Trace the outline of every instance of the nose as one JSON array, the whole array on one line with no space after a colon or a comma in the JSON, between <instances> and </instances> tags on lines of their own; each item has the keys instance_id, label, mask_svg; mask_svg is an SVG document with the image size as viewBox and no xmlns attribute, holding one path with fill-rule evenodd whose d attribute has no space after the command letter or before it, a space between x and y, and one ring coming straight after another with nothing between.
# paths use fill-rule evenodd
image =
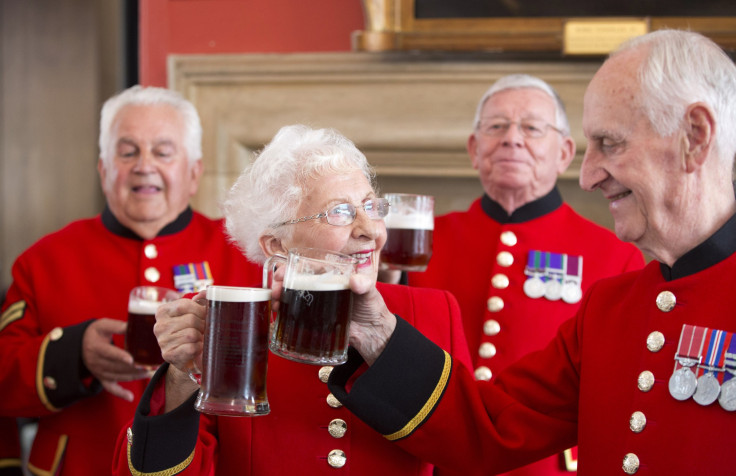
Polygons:
<instances>
[{"instance_id":1,"label":"nose","mask_svg":"<svg viewBox=\"0 0 736 476\"><path fill-rule=\"evenodd\" d=\"M603 166L601 156L592 150L589 144L585 152L582 162L580 173L579 183L581 188L586 191L592 191L599 187L609 176L609 174Z\"/></svg>"},{"instance_id":2,"label":"nose","mask_svg":"<svg viewBox=\"0 0 736 476\"><path fill-rule=\"evenodd\" d=\"M357 207L356 217L352 225L353 227L352 233L353 237L358 238L365 237L375 241L379 234L379 220L374 220L370 218L362 207Z\"/></svg>"},{"instance_id":3,"label":"nose","mask_svg":"<svg viewBox=\"0 0 736 476\"><path fill-rule=\"evenodd\" d=\"M134 172L147 173L155 170L155 159L152 153L144 151L142 151L139 155L134 167Z\"/></svg>"},{"instance_id":4,"label":"nose","mask_svg":"<svg viewBox=\"0 0 736 476\"><path fill-rule=\"evenodd\" d=\"M511 122L508 128L502 137L503 141L501 142L505 145L519 146L524 144L524 137L521 132L521 127L519 122Z\"/></svg>"}]
</instances>

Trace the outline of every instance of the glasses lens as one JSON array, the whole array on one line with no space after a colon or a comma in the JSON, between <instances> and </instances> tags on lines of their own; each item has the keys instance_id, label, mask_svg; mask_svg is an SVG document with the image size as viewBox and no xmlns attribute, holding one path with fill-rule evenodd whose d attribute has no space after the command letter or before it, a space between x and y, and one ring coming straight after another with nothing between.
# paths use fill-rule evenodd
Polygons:
<instances>
[{"instance_id":1,"label":"glasses lens","mask_svg":"<svg viewBox=\"0 0 736 476\"><path fill-rule=\"evenodd\" d=\"M348 225L354 221L356 215L356 211L354 206L348 203L343 203L336 206L327 211L327 222L332 225L339 226L343 226Z\"/></svg>"},{"instance_id":2,"label":"glasses lens","mask_svg":"<svg viewBox=\"0 0 736 476\"><path fill-rule=\"evenodd\" d=\"M484 135L495 136L499 136L505 134L508 130L511 124L509 121L499 120L490 120L486 121L482 121L480 129Z\"/></svg>"},{"instance_id":3,"label":"glasses lens","mask_svg":"<svg viewBox=\"0 0 736 476\"><path fill-rule=\"evenodd\" d=\"M545 134L546 130L546 123L539 121L530 120L521 122L520 127L523 135L527 137L537 138L541 137Z\"/></svg>"},{"instance_id":4,"label":"glasses lens","mask_svg":"<svg viewBox=\"0 0 736 476\"><path fill-rule=\"evenodd\" d=\"M364 203L364 208L368 216L372 219L381 219L387 216L390 206L388 200L384 198L378 198L369 200Z\"/></svg>"}]
</instances>

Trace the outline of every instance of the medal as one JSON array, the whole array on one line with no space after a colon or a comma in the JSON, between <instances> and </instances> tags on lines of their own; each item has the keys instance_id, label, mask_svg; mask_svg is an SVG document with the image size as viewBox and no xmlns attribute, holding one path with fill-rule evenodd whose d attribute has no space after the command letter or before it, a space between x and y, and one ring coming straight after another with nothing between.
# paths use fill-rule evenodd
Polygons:
<instances>
[{"instance_id":1,"label":"medal","mask_svg":"<svg viewBox=\"0 0 736 476\"><path fill-rule=\"evenodd\" d=\"M721 407L728 411L736 411L736 378L733 377L736 375L736 339L733 338L733 333L729 333L727 338L728 342L725 346L726 350L724 354L724 366L723 381L719 398L719 403Z\"/></svg>"},{"instance_id":2,"label":"medal","mask_svg":"<svg viewBox=\"0 0 736 476\"><path fill-rule=\"evenodd\" d=\"M582 274L583 256L577 256L569 255L566 260L565 275L561 296L562 300L570 304L574 304L580 301L582 297L582 291L581 287L582 279Z\"/></svg>"},{"instance_id":3,"label":"medal","mask_svg":"<svg viewBox=\"0 0 736 476\"><path fill-rule=\"evenodd\" d=\"M174 283L177 290L182 293L197 292L206 289L207 286L214 283L213 277L207 260L199 263L192 263L176 265L173 267Z\"/></svg>"},{"instance_id":4,"label":"medal","mask_svg":"<svg viewBox=\"0 0 736 476\"><path fill-rule=\"evenodd\" d=\"M693 398L698 404L704 405L709 405L717 400L720 390L720 383L717 376L722 369L725 352L724 344L726 339L726 332L715 329L711 329L707 335L708 347L705 358L705 362L698 367L703 368L703 375L698 378L697 388Z\"/></svg>"},{"instance_id":5,"label":"medal","mask_svg":"<svg viewBox=\"0 0 736 476\"><path fill-rule=\"evenodd\" d=\"M552 301L559 300L561 297L563 268L566 255L547 252L549 253L545 253L547 257L547 265L545 269L545 298Z\"/></svg>"},{"instance_id":6,"label":"medal","mask_svg":"<svg viewBox=\"0 0 736 476\"><path fill-rule=\"evenodd\" d=\"M669 380L668 386L671 396L677 400L683 401L691 397L695 393L697 385L697 380L695 374L690 368L700 363L707 328L699 327L685 324L682 329L677 351L675 355L675 369Z\"/></svg>"},{"instance_id":7,"label":"medal","mask_svg":"<svg viewBox=\"0 0 736 476\"><path fill-rule=\"evenodd\" d=\"M524 293L529 297L534 299L542 297L545 292L545 284L541 278L543 274L545 266L543 262L546 258L541 251L529 250L527 264L524 272L528 277L523 286Z\"/></svg>"}]
</instances>

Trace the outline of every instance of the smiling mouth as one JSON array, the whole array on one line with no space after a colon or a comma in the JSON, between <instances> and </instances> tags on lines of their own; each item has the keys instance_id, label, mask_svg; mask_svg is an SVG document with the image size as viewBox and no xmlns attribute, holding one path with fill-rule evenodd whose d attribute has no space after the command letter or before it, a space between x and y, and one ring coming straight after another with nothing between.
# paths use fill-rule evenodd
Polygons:
<instances>
[{"instance_id":1,"label":"smiling mouth","mask_svg":"<svg viewBox=\"0 0 736 476\"><path fill-rule=\"evenodd\" d=\"M632 193L630 192L632 191L626 191L610 197L608 197L608 200L612 202L624 198Z\"/></svg>"},{"instance_id":2,"label":"smiling mouth","mask_svg":"<svg viewBox=\"0 0 736 476\"><path fill-rule=\"evenodd\" d=\"M371 258L372 252L363 252L361 253L355 253L351 255L353 257L358 260L357 266L363 265L369 262Z\"/></svg>"},{"instance_id":3,"label":"smiling mouth","mask_svg":"<svg viewBox=\"0 0 736 476\"><path fill-rule=\"evenodd\" d=\"M139 186L136 186L132 187L133 192L140 193L149 193L160 192L161 188L157 186L151 185L143 185Z\"/></svg>"}]
</instances>

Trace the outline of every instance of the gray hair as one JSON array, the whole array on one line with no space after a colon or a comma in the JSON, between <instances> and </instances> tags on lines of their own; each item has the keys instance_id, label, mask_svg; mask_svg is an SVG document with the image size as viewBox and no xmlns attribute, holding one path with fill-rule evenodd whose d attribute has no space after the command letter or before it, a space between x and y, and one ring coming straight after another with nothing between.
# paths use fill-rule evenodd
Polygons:
<instances>
[{"instance_id":1,"label":"gray hair","mask_svg":"<svg viewBox=\"0 0 736 476\"><path fill-rule=\"evenodd\" d=\"M169 89L136 85L127 89L108 99L104 104L101 111L99 141L100 157L106 165L110 167L114 154L115 144L112 143L112 129L115 118L121 109L129 105L168 105L178 111L184 123L184 145L190 165L202 157L201 141L202 137L202 129L199 116L193 104L178 93Z\"/></svg>"},{"instance_id":2,"label":"gray hair","mask_svg":"<svg viewBox=\"0 0 736 476\"><path fill-rule=\"evenodd\" d=\"M293 226L273 227L274 224L298 218L294 216L307 191L306 184L311 179L337 174L343 174L358 170L362 173L375 189L375 174L364 154L357 149L353 142L332 129L312 129L303 125L292 125L281 128L269 144L265 146L255 160L246 166L230 190L223 204L223 209L227 232L252 262L263 263L266 257L260 247L259 238L264 235L271 234L283 239L291 236Z\"/></svg>"},{"instance_id":3,"label":"gray hair","mask_svg":"<svg viewBox=\"0 0 736 476\"><path fill-rule=\"evenodd\" d=\"M477 106L473 124L474 131L479 127L484 106L488 99L495 94L505 90L514 89L530 88L540 90L545 93L553 99L555 104L555 127L561 130L564 136L570 136L570 128L564 104L554 88L546 82L539 78L530 75L522 74L513 74L502 77L492 84L482 97Z\"/></svg>"},{"instance_id":4,"label":"gray hair","mask_svg":"<svg viewBox=\"0 0 736 476\"><path fill-rule=\"evenodd\" d=\"M640 89L637 102L657 133L662 137L669 136L681 126L687 106L696 102L703 102L713 110L717 124L716 148L721 158L730 164L736 152L736 107L732 104L736 94L736 66L718 45L704 36L693 32L673 30L660 30L628 40L612 53L611 57L641 46L648 48L646 57L639 67L638 74Z\"/></svg>"}]
</instances>

